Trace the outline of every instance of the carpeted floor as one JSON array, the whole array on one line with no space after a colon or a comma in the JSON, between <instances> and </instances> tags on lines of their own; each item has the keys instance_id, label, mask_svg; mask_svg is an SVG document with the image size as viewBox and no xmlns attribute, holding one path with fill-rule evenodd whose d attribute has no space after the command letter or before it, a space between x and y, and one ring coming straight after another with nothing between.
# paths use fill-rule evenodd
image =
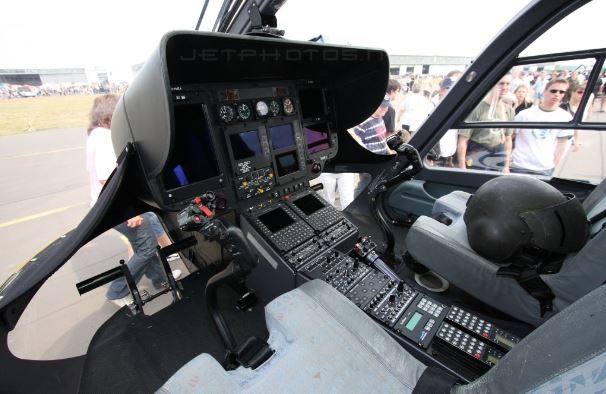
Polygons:
<instances>
[{"instance_id":1,"label":"carpeted floor","mask_svg":"<svg viewBox=\"0 0 606 394\"><path fill-rule=\"evenodd\" d=\"M151 316L130 317L124 307L99 329L90 345L79 390L82 393L150 393L155 391L183 365L200 353L208 353L222 363L225 351L207 310L204 294L204 290L209 274L195 273L182 280L184 298L178 303L171 305ZM219 291L219 305L237 341L252 335L267 339L268 334L266 330L262 305L255 305L251 311L241 312L236 310L235 303L241 296L229 286L223 286Z\"/></svg>"}]
</instances>

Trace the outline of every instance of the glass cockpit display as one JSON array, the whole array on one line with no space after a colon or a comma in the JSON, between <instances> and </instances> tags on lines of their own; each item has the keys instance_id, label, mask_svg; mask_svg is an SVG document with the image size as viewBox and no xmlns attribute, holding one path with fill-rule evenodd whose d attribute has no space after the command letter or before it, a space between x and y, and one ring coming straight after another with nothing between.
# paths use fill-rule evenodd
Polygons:
<instances>
[{"instance_id":1,"label":"glass cockpit display","mask_svg":"<svg viewBox=\"0 0 606 394\"><path fill-rule=\"evenodd\" d=\"M293 201L293 204L301 210L304 214L309 216L325 207L313 194L308 194L303 197Z\"/></svg>"},{"instance_id":2,"label":"glass cockpit display","mask_svg":"<svg viewBox=\"0 0 606 394\"><path fill-rule=\"evenodd\" d=\"M169 190L185 186L218 176L220 172L208 123L205 115L203 106L198 104L180 105L174 107L176 136L173 152L162 174L165 188Z\"/></svg>"},{"instance_id":3,"label":"glass cockpit display","mask_svg":"<svg viewBox=\"0 0 606 394\"><path fill-rule=\"evenodd\" d=\"M329 131L328 127L326 123L320 123L316 124L308 125L304 127L304 133L307 145L308 153L312 154L318 152L325 150L330 148Z\"/></svg>"},{"instance_id":4,"label":"glass cockpit display","mask_svg":"<svg viewBox=\"0 0 606 394\"><path fill-rule=\"evenodd\" d=\"M281 230L295 222L282 208L278 208L263 214L259 216L259 220L273 233L275 233Z\"/></svg>"},{"instance_id":5,"label":"glass cockpit display","mask_svg":"<svg viewBox=\"0 0 606 394\"><path fill-rule=\"evenodd\" d=\"M257 130L251 130L229 135L233 154L235 160L240 160L261 155L262 151L259 135Z\"/></svg>"},{"instance_id":6,"label":"glass cockpit display","mask_svg":"<svg viewBox=\"0 0 606 394\"><path fill-rule=\"evenodd\" d=\"M299 169L298 163L297 156L295 152L289 152L277 155L276 154L276 158L277 172L279 177L283 177L290 174L297 172Z\"/></svg>"},{"instance_id":7,"label":"glass cockpit display","mask_svg":"<svg viewBox=\"0 0 606 394\"><path fill-rule=\"evenodd\" d=\"M294 146L295 142L293 132L292 124L283 124L285 125L274 126L269 128L269 134L271 143L274 150L277 150Z\"/></svg>"}]
</instances>

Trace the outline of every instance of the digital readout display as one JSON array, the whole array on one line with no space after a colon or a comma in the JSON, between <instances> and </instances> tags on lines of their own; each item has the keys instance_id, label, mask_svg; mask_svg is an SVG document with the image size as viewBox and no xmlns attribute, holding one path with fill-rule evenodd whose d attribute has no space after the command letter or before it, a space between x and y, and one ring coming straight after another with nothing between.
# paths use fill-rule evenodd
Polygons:
<instances>
[{"instance_id":1,"label":"digital readout display","mask_svg":"<svg viewBox=\"0 0 606 394\"><path fill-rule=\"evenodd\" d=\"M291 124L283 124L285 125L274 126L269 129L269 133L272 146L274 150L290 147L295 145L295 142L293 133L293 129Z\"/></svg>"},{"instance_id":2,"label":"digital readout display","mask_svg":"<svg viewBox=\"0 0 606 394\"><path fill-rule=\"evenodd\" d=\"M499 359L496 357L492 355L488 355L487 358L487 362L493 365L496 365L498 363Z\"/></svg>"},{"instance_id":3,"label":"digital readout display","mask_svg":"<svg viewBox=\"0 0 606 394\"><path fill-rule=\"evenodd\" d=\"M277 171L279 176L282 177L293 173L299 170L297 159L295 152L290 152L275 156L276 157Z\"/></svg>"},{"instance_id":4,"label":"digital readout display","mask_svg":"<svg viewBox=\"0 0 606 394\"><path fill-rule=\"evenodd\" d=\"M423 316L421 313L415 311L414 313L408 322L405 327L410 331L413 331Z\"/></svg>"},{"instance_id":5,"label":"digital readout display","mask_svg":"<svg viewBox=\"0 0 606 394\"><path fill-rule=\"evenodd\" d=\"M325 206L316 198L311 194L308 194L303 197L294 201L293 200L294 205L298 207L305 215L310 215L318 211Z\"/></svg>"},{"instance_id":6,"label":"digital readout display","mask_svg":"<svg viewBox=\"0 0 606 394\"><path fill-rule=\"evenodd\" d=\"M495 337L495 341L502 345L503 345L511 349L512 348L515 346L515 343L509 339L504 337L501 335L497 334Z\"/></svg>"},{"instance_id":7,"label":"digital readout display","mask_svg":"<svg viewBox=\"0 0 606 394\"><path fill-rule=\"evenodd\" d=\"M250 131L246 131L235 134L229 136L233 154L235 160L240 160L260 155L262 154L261 144L259 139L258 130L252 130Z\"/></svg>"},{"instance_id":8,"label":"digital readout display","mask_svg":"<svg viewBox=\"0 0 606 394\"><path fill-rule=\"evenodd\" d=\"M314 153L322 151L330 148L329 135L328 127L326 123L318 123L320 124L309 125L304 127L304 132L309 154Z\"/></svg>"},{"instance_id":9,"label":"digital readout display","mask_svg":"<svg viewBox=\"0 0 606 394\"><path fill-rule=\"evenodd\" d=\"M282 208L278 208L259 216L259 220L273 233L275 233L285 228L295 222Z\"/></svg>"}]
</instances>

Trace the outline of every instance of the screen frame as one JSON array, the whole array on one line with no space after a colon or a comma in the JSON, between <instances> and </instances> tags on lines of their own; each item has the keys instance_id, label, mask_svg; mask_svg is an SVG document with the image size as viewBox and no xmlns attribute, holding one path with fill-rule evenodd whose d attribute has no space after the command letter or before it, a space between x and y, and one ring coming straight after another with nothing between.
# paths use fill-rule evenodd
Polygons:
<instances>
[{"instance_id":1,"label":"screen frame","mask_svg":"<svg viewBox=\"0 0 606 394\"><path fill-rule=\"evenodd\" d=\"M225 145L231 162L233 166L232 171L234 176L240 176L249 172L271 166L271 158L270 154L266 128L265 124L260 122L247 122L245 123L222 126L221 131L224 136ZM245 132L257 130L261 148L261 154L242 159L236 160L231 142L231 135L238 134ZM242 171L243 168L249 168L249 171Z\"/></svg>"},{"instance_id":2,"label":"screen frame","mask_svg":"<svg viewBox=\"0 0 606 394\"><path fill-rule=\"evenodd\" d=\"M268 125L267 129L268 139L270 143L273 153L278 152L287 151L295 148L297 144L297 140L295 136L295 129L292 121L290 121L285 123L275 124ZM291 139L292 143L290 145L279 147L275 147L273 143L272 134L272 130L279 127L283 127L285 126L289 126Z\"/></svg>"},{"instance_id":3,"label":"screen frame","mask_svg":"<svg viewBox=\"0 0 606 394\"><path fill-rule=\"evenodd\" d=\"M183 103L175 104L173 101L171 109L173 137L171 139L171 144L169 154L162 169L152 182L161 192L160 194L162 202L167 208L173 208L184 201L188 201L200 193L200 190L217 190L223 187L223 181L225 170L217 153L222 149L217 143L213 130L213 125L211 119L212 115L208 105L204 103ZM212 142L218 169L218 175L173 188L167 188L163 178L166 171L173 171L169 167L171 156L175 154L176 144L175 111L175 107L180 106L192 106L199 105L202 111L208 132L210 141Z\"/></svg>"},{"instance_id":4,"label":"screen frame","mask_svg":"<svg viewBox=\"0 0 606 394\"><path fill-rule=\"evenodd\" d=\"M229 135L230 145L232 149L232 153L234 154L234 158L239 161L242 160L247 160L253 158L257 156L263 155L263 151L260 137L258 128L254 128L249 130L243 131L236 133L232 133ZM234 136L240 136L240 140L244 142L245 141L241 136L244 134L251 134L252 132L255 135L258 143L258 150L251 156L236 157L236 152L233 148L233 142Z\"/></svg>"},{"instance_id":5,"label":"screen frame","mask_svg":"<svg viewBox=\"0 0 606 394\"><path fill-rule=\"evenodd\" d=\"M302 127L302 131L306 147L307 152L309 156L313 156L321 154L330 150L333 146L333 138L331 138L331 127L330 122L326 121L319 121L317 122L313 122L307 123ZM311 128L310 126L318 125L322 124L326 126L326 144L328 144L327 148L312 152L310 150L310 145L308 141L307 136L305 129Z\"/></svg>"}]
</instances>

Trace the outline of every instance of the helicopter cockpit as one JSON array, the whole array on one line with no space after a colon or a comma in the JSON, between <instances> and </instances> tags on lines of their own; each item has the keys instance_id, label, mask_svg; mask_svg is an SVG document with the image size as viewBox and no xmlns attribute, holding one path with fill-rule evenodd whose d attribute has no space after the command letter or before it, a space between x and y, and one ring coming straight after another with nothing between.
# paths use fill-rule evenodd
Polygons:
<instances>
[{"instance_id":1,"label":"helicopter cockpit","mask_svg":"<svg viewBox=\"0 0 606 394\"><path fill-rule=\"evenodd\" d=\"M70 375L79 376L68 386L78 392L157 391L163 392L240 391L343 391L395 390L425 392L448 391L541 391L553 386L560 369L571 380L604 364L604 339L595 328L582 337L574 332L579 325L599 327L606 318L601 298L604 285L540 325L518 320L463 293L434 294L410 279L417 260L396 250L397 238L407 238L386 207L387 191L413 179L428 162L423 158L436 138L420 134L405 143L398 134L387 141L392 154L378 155L362 148L346 131L364 121L383 101L389 73L389 57L383 50L288 40L266 34L244 35L176 31L166 34L119 102L110 127L118 165L96 203L79 227L36 257L47 264L30 263L0 288L3 339L14 329L29 301L47 278L87 242L133 215L152 210L164 219L175 243L156 252L169 283L163 292L150 296L134 282L125 263L80 279L74 284L80 297L124 276L134 303L117 311L93 335L85 356L51 362L50 374L42 364L14 357L3 340L1 356L14 375L55 376L54 390ZM357 161L363 162L372 178L350 208L339 211L321 196L320 174ZM469 82L446 99L463 100L475 90L476 102L510 64L503 64L486 83L475 80L478 71L470 67L462 79ZM188 260L189 275L181 280L172 276L167 256L178 252ZM146 315L149 304L168 293L170 306ZM538 1L527 9L533 15L548 6ZM7 379L9 391L19 390L17 379ZM522 16L509 28L513 31L524 23ZM215 250L214 258L206 262L203 253ZM557 347L547 337L571 344ZM603 381L597 378L586 387L597 387Z\"/></svg>"}]
</instances>

